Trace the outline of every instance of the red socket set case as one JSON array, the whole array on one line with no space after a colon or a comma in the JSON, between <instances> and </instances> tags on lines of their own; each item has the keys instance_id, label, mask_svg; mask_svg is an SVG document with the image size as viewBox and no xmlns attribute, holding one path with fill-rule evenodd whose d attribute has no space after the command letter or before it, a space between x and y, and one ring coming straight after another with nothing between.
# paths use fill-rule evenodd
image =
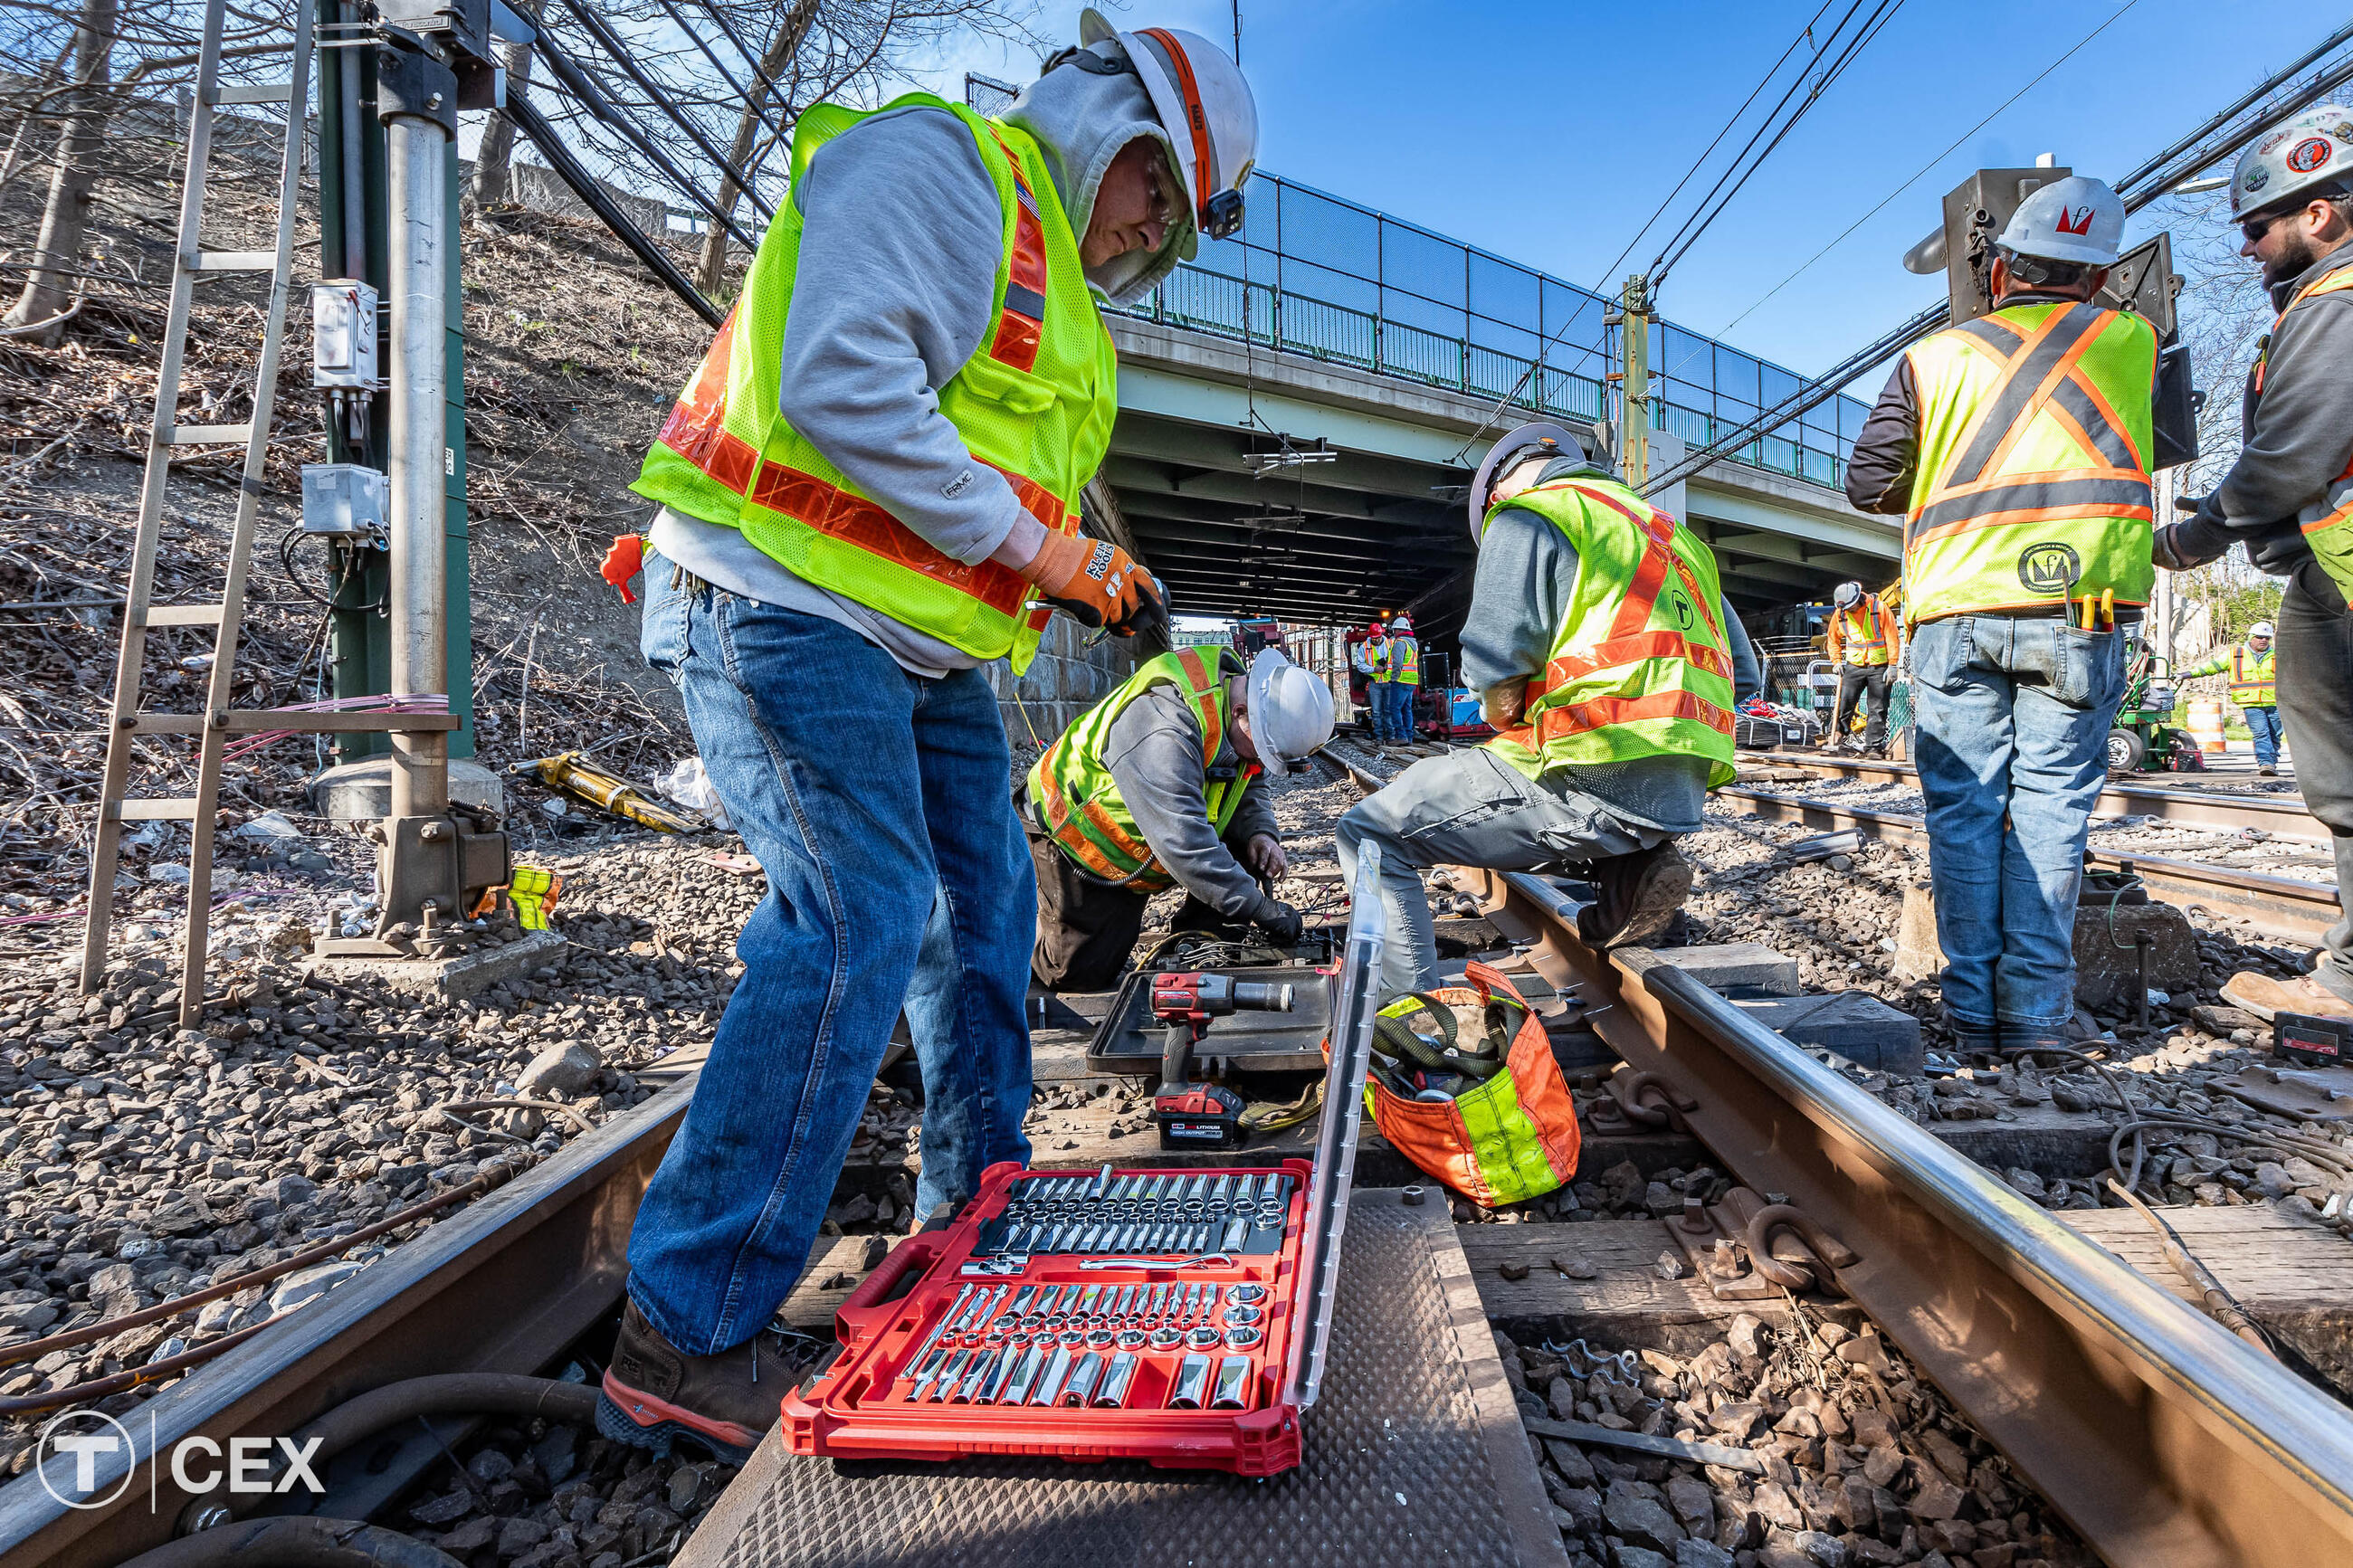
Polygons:
<instances>
[{"instance_id":1,"label":"red socket set case","mask_svg":"<svg viewBox=\"0 0 2353 1568\"><path fill-rule=\"evenodd\" d=\"M1314 1405L1322 1374L1369 1050L1381 946L1377 855L1362 857L1346 951L1332 984L1332 1052L1314 1158L1267 1165L1052 1172L996 1164L952 1226L909 1238L837 1310L840 1353L810 1384L784 1399L780 1434L788 1453L844 1458L952 1459L971 1455L1035 1455L1084 1462L1120 1458L1265 1478L1300 1463L1302 1414Z\"/></svg>"}]
</instances>

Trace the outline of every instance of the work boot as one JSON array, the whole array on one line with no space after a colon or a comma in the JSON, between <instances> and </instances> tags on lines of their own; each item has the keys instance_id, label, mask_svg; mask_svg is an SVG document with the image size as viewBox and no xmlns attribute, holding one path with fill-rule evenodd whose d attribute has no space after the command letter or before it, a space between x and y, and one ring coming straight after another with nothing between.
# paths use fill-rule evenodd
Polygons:
<instances>
[{"instance_id":1,"label":"work boot","mask_svg":"<svg viewBox=\"0 0 2353 1568\"><path fill-rule=\"evenodd\" d=\"M804 1364L784 1357L767 1332L712 1356L689 1356L673 1347L629 1301L597 1405L597 1430L611 1440L666 1456L674 1439L681 1436L736 1466L749 1461L762 1436L778 1422L781 1401L803 1377Z\"/></svg>"},{"instance_id":2,"label":"work boot","mask_svg":"<svg viewBox=\"0 0 2353 1568\"><path fill-rule=\"evenodd\" d=\"M2255 771L2258 776L2274 777L2277 776L2277 767L2267 764L2259 766Z\"/></svg>"},{"instance_id":3,"label":"work boot","mask_svg":"<svg viewBox=\"0 0 2353 1568\"><path fill-rule=\"evenodd\" d=\"M2254 972L2237 973L2220 989L2223 1000L2268 1022L2279 1011L2353 1021L2353 1004L2308 974L2284 982Z\"/></svg>"},{"instance_id":4,"label":"work boot","mask_svg":"<svg viewBox=\"0 0 2353 1568\"><path fill-rule=\"evenodd\" d=\"M1595 901L1578 912L1578 937L1590 947L1604 948L1643 942L1663 932L1689 893L1693 879L1692 868L1670 840L1651 848L1595 862L1591 879L1597 894Z\"/></svg>"}]
</instances>

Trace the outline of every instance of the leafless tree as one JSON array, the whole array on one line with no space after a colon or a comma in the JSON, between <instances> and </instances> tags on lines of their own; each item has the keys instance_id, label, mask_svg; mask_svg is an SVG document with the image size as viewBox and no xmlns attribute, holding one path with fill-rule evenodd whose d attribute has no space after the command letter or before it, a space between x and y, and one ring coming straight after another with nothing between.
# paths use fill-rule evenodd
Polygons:
<instances>
[{"instance_id":1,"label":"leafless tree","mask_svg":"<svg viewBox=\"0 0 2353 1568\"><path fill-rule=\"evenodd\" d=\"M18 335L54 346L73 310L71 304L95 178L90 157L101 142L111 100L107 91L117 36L117 0L86 0L74 39L74 89L58 144L58 153L42 219L32 270L21 295L2 323Z\"/></svg>"},{"instance_id":2,"label":"leafless tree","mask_svg":"<svg viewBox=\"0 0 2353 1568\"><path fill-rule=\"evenodd\" d=\"M501 205L511 200L511 166L516 124L504 111L493 111L488 118L477 154L472 193L477 207ZM529 42L504 45L501 58L507 74L509 93L522 93L529 87L534 50ZM543 0L520 0L516 11L536 23L543 11Z\"/></svg>"}]
</instances>

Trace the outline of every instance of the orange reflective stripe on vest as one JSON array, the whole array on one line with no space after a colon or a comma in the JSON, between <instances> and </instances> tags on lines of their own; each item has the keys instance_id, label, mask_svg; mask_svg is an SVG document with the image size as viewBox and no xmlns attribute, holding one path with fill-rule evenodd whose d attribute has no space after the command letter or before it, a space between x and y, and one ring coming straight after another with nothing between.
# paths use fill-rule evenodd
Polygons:
<instances>
[{"instance_id":1,"label":"orange reflective stripe on vest","mask_svg":"<svg viewBox=\"0 0 2353 1568\"><path fill-rule=\"evenodd\" d=\"M1087 727L1082 720L1060 735L1030 773L1039 808L1050 837L1089 873L1106 882L1153 889L1171 882L1148 843L1094 798L1082 799L1074 808L1060 781L1072 748ZM1186 678L1187 696L1200 721L1205 773L1224 745L1226 717L1218 695L1223 687L1198 647L1174 650L1174 658ZM1230 821L1231 810L1221 810L1229 797L1222 793L1213 801L1205 786L1205 798L1213 817ZM1231 787L1234 800L1260 770L1249 763ZM1104 851L1106 844L1127 859L1124 866ZM1124 689L1105 700L1117 704L1129 692ZM1216 822L1221 833L1226 821Z\"/></svg>"},{"instance_id":2,"label":"orange reflective stripe on vest","mask_svg":"<svg viewBox=\"0 0 2353 1568\"><path fill-rule=\"evenodd\" d=\"M2091 305L2075 305L2055 310L2031 332L1996 315L1979 318L1955 328L1989 350L2003 365L2000 381L1980 411L1959 456L1934 491L1924 496L1912 513L1911 545L1981 526L2092 517L2149 519L2153 514L2152 483L2138 464L2125 422L2078 363L2107 314ZM2002 462L2038 416L2047 412L2071 429L2105 466L2045 475L2001 472Z\"/></svg>"},{"instance_id":3,"label":"orange reflective stripe on vest","mask_svg":"<svg viewBox=\"0 0 2353 1568\"><path fill-rule=\"evenodd\" d=\"M1048 276L1046 244L1036 197L1003 135L993 125L988 128L1012 167L1017 200L1013 243L1008 257L1008 279L997 329L990 348L991 357L1025 373L1035 367L1042 333Z\"/></svg>"}]
</instances>

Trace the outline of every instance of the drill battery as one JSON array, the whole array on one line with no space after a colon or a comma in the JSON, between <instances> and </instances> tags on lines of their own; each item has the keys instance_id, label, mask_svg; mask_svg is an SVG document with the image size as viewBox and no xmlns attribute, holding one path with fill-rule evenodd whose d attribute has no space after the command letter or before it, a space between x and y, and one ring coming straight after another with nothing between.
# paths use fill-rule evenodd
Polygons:
<instances>
[{"instance_id":1,"label":"drill battery","mask_svg":"<svg viewBox=\"0 0 2353 1568\"><path fill-rule=\"evenodd\" d=\"M2283 1012L2277 1013L2273 1020L2274 1055L2311 1068L2353 1064L2353 1020Z\"/></svg>"}]
</instances>

